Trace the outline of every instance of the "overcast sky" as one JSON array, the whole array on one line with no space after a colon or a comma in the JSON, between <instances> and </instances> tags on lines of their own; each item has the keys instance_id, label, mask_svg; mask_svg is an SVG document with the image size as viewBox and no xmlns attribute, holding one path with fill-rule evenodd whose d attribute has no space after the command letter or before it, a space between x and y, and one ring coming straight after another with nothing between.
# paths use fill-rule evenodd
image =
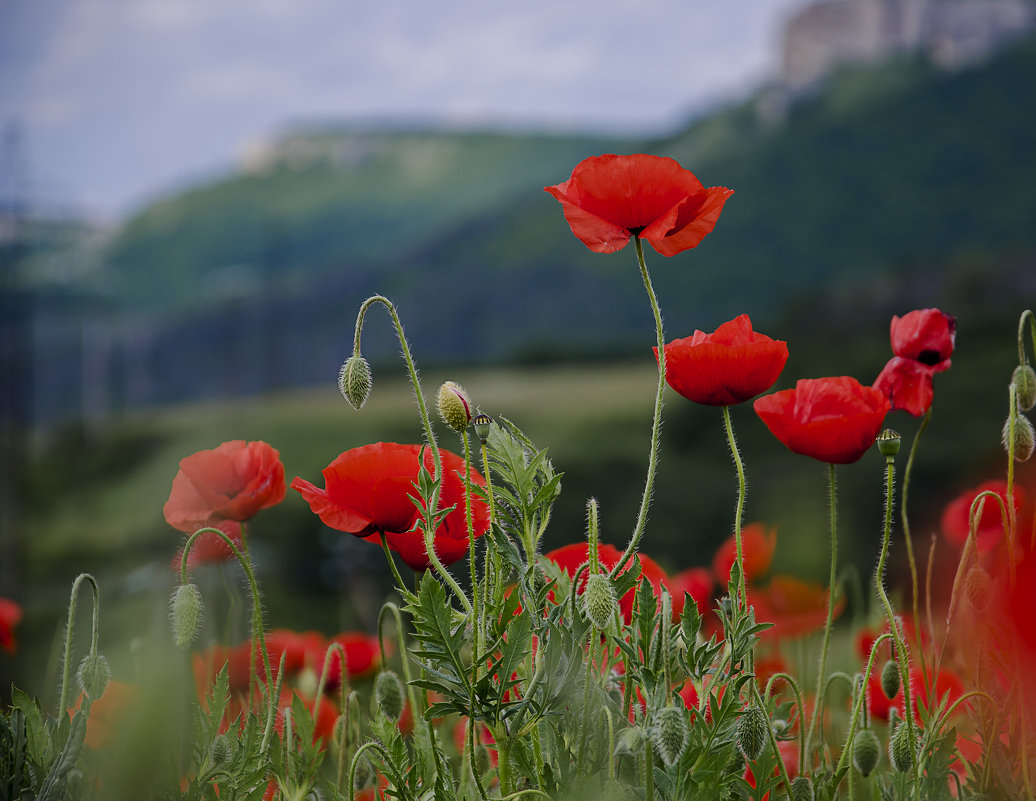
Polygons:
<instances>
[{"instance_id":1,"label":"overcast sky","mask_svg":"<svg viewBox=\"0 0 1036 801\"><path fill-rule=\"evenodd\" d=\"M657 132L761 82L777 66L782 20L804 0L416 0L27 0L0 0L0 124L9 132L16 120L29 170L31 197L40 206L62 203L107 219L127 212L156 194L228 168L248 141L311 119L390 117L517 125L525 128Z\"/></svg>"}]
</instances>

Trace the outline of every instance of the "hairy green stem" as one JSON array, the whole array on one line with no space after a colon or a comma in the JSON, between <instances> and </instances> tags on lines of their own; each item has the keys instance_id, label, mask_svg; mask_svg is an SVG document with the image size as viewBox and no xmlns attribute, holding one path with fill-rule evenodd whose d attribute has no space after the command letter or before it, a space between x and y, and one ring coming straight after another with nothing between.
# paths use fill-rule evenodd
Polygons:
<instances>
[{"instance_id":1,"label":"hairy green stem","mask_svg":"<svg viewBox=\"0 0 1036 801\"><path fill-rule=\"evenodd\" d=\"M919 589L917 565L912 544L912 540L908 512L908 500L910 481L915 457L920 439L931 419L931 407L929 406L912 442L902 481L901 492L900 516L903 529L911 577L913 618L916 626L920 628L921 620L919 613ZM919 647L922 669L927 672L925 649L919 642Z\"/></svg>"},{"instance_id":2,"label":"hairy green stem","mask_svg":"<svg viewBox=\"0 0 1036 801\"><path fill-rule=\"evenodd\" d=\"M658 354L658 381L654 407L648 465L645 485L637 520L630 541L621 558L609 573L611 578L618 576L638 548L645 528L653 491L654 478L657 467L662 411L666 381L665 341L661 313L644 258L642 242L639 237L633 237L642 279L652 308L655 323Z\"/></svg>"},{"instance_id":3,"label":"hairy green stem","mask_svg":"<svg viewBox=\"0 0 1036 801\"><path fill-rule=\"evenodd\" d=\"M805 710L800 689L792 676L783 672L779 672L772 675L767 682L764 694L766 698L770 697L772 686L777 679L781 679L787 682L794 692L799 715L799 760L798 771L799 775L805 775L805 728L803 724L805 717Z\"/></svg>"},{"instance_id":4,"label":"hairy green stem","mask_svg":"<svg viewBox=\"0 0 1036 801\"><path fill-rule=\"evenodd\" d=\"M735 517L735 530L736 558L740 573L740 585L739 590L743 607L747 612L748 604L742 538L742 520L746 491L746 485L744 468L732 427L729 406L723 407L723 418L729 446L737 469L739 489Z\"/></svg>"},{"instance_id":5,"label":"hairy green stem","mask_svg":"<svg viewBox=\"0 0 1036 801\"><path fill-rule=\"evenodd\" d=\"M837 495L836 472L835 464L829 463L828 467L829 503L829 513L831 552L827 613L816 687L818 693L823 690L833 617L836 576L837 552ZM809 727L808 750L812 750L813 734L817 724L820 705L816 703Z\"/></svg>"},{"instance_id":6,"label":"hairy green stem","mask_svg":"<svg viewBox=\"0 0 1036 801\"><path fill-rule=\"evenodd\" d=\"M87 573L82 573L74 580L71 591L69 604L63 655L61 690L58 710L60 716L68 706L69 689L71 666L71 657L73 634L77 606L78 592L81 585L85 580L90 584L93 595L93 607L91 641L91 649L90 653L95 655L97 650L99 615L99 587L93 576Z\"/></svg>"},{"instance_id":7,"label":"hairy green stem","mask_svg":"<svg viewBox=\"0 0 1036 801\"><path fill-rule=\"evenodd\" d=\"M877 637L872 645L867 665L863 677L863 685L861 691L855 701L845 744L833 774L837 775L846 765L846 761L851 752L857 726L861 712L865 703L866 692L877 656L879 647L884 641L892 639L892 633L883 633Z\"/></svg>"},{"instance_id":8,"label":"hairy green stem","mask_svg":"<svg viewBox=\"0 0 1036 801\"><path fill-rule=\"evenodd\" d=\"M894 488L894 457L886 457L885 518L882 546L875 575L875 582L877 593L886 613L889 625L896 647L896 657L900 670L904 700L904 715L912 748L916 747L916 733L914 727L909 668L906 645L884 586L884 571L890 543ZM915 753L912 766L915 777L918 777L918 761Z\"/></svg>"}]
</instances>

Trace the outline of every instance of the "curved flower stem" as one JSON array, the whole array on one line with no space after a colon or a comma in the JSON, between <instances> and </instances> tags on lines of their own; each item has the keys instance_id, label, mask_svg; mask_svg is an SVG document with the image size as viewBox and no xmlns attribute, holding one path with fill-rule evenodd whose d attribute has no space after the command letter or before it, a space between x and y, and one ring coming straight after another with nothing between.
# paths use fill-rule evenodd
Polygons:
<instances>
[{"instance_id":1,"label":"curved flower stem","mask_svg":"<svg viewBox=\"0 0 1036 801\"><path fill-rule=\"evenodd\" d=\"M386 611L393 615L396 626L397 645L399 649L400 661L409 702L415 719L424 711L418 704L415 689L411 683L412 679L405 640L404 630L401 613L398 607L393 602L386 602L379 613L378 628L379 644L383 643L382 628L384 616ZM382 645L382 664L385 664L384 649Z\"/></svg>"},{"instance_id":2,"label":"curved flower stem","mask_svg":"<svg viewBox=\"0 0 1036 801\"><path fill-rule=\"evenodd\" d=\"M799 760L798 771L799 775L805 775L805 728L803 724L805 711L800 690L797 683L792 676L783 672L779 672L772 675L769 679L766 686L764 696L769 699L773 682L778 679L783 679L790 685L795 695L799 713Z\"/></svg>"},{"instance_id":3,"label":"curved flower stem","mask_svg":"<svg viewBox=\"0 0 1036 801\"><path fill-rule=\"evenodd\" d=\"M837 558L837 496L836 467L834 463L828 463L828 469L830 529L831 553L827 613L816 689L819 694L823 689L833 616ZM817 724L820 704L815 704L809 728L808 746L812 747L814 730Z\"/></svg>"},{"instance_id":4,"label":"curved flower stem","mask_svg":"<svg viewBox=\"0 0 1036 801\"><path fill-rule=\"evenodd\" d=\"M351 761L348 782L348 793L347 798L354 798L356 794L355 787L355 775L359 760L363 753L368 750L375 750L380 754L385 763L395 771L395 766L385 748L378 742L374 740L369 740L358 747Z\"/></svg>"},{"instance_id":5,"label":"curved flower stem","mask_svg":"<svg viewBox=\"0 0 1036 801\"><path fill-rule=\"evenodd\" d=\"M738 449L731 422L729 406L723 407L723 418L728 441L737 470L739 485L739 490L735 516L735 530L736 558L740 573L740 591L742 606L747 612L748 604L742 538L742 520L746 491L746 485L744 467Z\"/></svg>"},{"instance_id":6,"label":"curved flower stem","mask_svg":"<svg viewBox=\"0 0 1036 801\"><path fill-rule=\"evenodd\" d=\"M248 580L253 600L252 630L252 640L258 647L262 657L267 681L272 677L268 651L266 646L259 590L253 569L249 561L229 536L219 529L212 527L204 527L194 532L189 538L183 550L180 572L181 583L187 583L188 557L191 549L199 536L205 533L213 533L220 537L229 547L242 566ZM250 649L250 687L256 682L254 659L252 659ZM271 695L268 702L271 707L275 707L277 699Z\"/></svg>"},{"instance_id":7,"label":"curved flower stem","mask_svg":"<svg viewBox=\"0 0 1036 801\"><path fill-rule=\"evenodd\" d=\"M348 684L347 660L343 646L339 643L333 641L325 653L322 669L318 682L312 715L314 720L318 720L319 708L326 684L328 672L330 667L332 654L337 655L339 660L342 689L343 694L347 694ZM283 660L284 656L282 653L282 662L281 669L283 672Z\"/></svg>"},{"instance_id":8,"label":"curved flower stem","mask_svg":"<svg viewBox=\"0 0 1036 801\"><path fill-rule=\"evenodd\" d=\"M416 596L408 589L399 572L392 553L387 544L386 536L384 532L380 532L380 542L396 584L397 589L405 600L410 600Z\"/></svg>"},{"instance_id":9,"label":"curved flower stem","mask_svg":"<svg viewBox=\"0 0 1036 801\"><path fill-rule=\"evenodd\" d=\"M779 749L775 734L771 725L767 725L768 742L776 759L779 772L785 784L785 788L790 794L791 788L791 779L784 761L784 759ZM759 690L758 684L753 677L748 683L751 687L751 690L760 709L765 710L766 708L765 704Z\"/></svg>"},{"instance_id":10,"label":"curved flower stem","mask_svg":"<svg viewBox=\"0 0 1036 801\"><path fill-rule=\"evenodd\" d=\"M879 647L885 640L892 639L892 633L884 633L877 637L872 645L871 651L863 677L862 689L855 702L848 732L846 742L834 771L835 776L839 773L845 765L845 761L850 755L855 734L860 715L865 703L866 692L877 656Z\"/></svg>"},{"instance_id":11,"label":"curved flower stem","mask_svg":"<svg viewBox=\"0 0 1036 801\"><path fill-rule=\"evenodd\" d=\"M93 595L93 609L91 639L91 654L96 654L98 638L99 610L99 587L93 576L87 573L82 573L73 582L70 597L63 655L61 688L58 712L60 716L68 706L68 691L71 667L71 655L74 623L76 614L78 593L80 585L86 580L90 585Z\"/></svg>"},{"instance_id":12,"label":"curved flower stem","mask_svg":"<svg viewBox=\"0 0 1036 801\"><path fill-rule=\"evenodd\" d=\"M611 570L609 576L613 579L624 569L638 547L645 529L648 511L652 497L654 478L657 467L660 427L666 379L665 341L661 313L652 285L644 257L642 244L639 236L633 238L642 278L654 316L658 353L658 382L654 407L649 457L645 485L637 521L629 543L622 556Z\"/></svg>"},{"instance_id":13,"label":"curved flower stem","mask_svg":"<svg viewBox=\"0 0 1036 801\"><path fill-rule=\"evenodd\" d=\"M1017 394L1017 387L1013 380L1009 387L1009 409L1008 424L1009 430L1007 444L1008 457L1006 489L1005 497L1007 502L1008 516L1007 536L1008 544L1008 556L1010 584L1013 588L1016 578L1017 561L1018 557L1015 546L1016 518L1017 517L1014 499L1014 474L1016 431L1018 415Z\"/></svg>"},{"instance_id":14,"label":"curved flower stem","mask_svg":"<svg viewBox=\"0 0 1036 801\"><path fill-rule=\"evenodd\" d=\"M927 427L931 419L931 408L930 405L913 439L902 481L901 494L900 513L911 576L912 588L913 618L916 626L920 626L919 605L919 590L917 565L912 545L912 541L908 515L908 498L911 475L915 457L921 436ZM924 646L919 648L922 669L926 671L926 658Z\"/></svg>"},{"instance_id":15,"label":"curved flower stem","mask_svg":"<svg viewBox=\"0 0 1036 801\"><path fill-rule=\"evenodd\" d=\"M899 666L904 697L904 715L912 748L917 741L914 727L909 668L906 645L884 586L884 571L890 542L894 487L894 457L886 456L885 519L882 545L875 577L875 583L878 596L884 608L896 647L896 656ZM912 767L916 777L918 768L915 754Z\"/></svg>"}]
</instances>

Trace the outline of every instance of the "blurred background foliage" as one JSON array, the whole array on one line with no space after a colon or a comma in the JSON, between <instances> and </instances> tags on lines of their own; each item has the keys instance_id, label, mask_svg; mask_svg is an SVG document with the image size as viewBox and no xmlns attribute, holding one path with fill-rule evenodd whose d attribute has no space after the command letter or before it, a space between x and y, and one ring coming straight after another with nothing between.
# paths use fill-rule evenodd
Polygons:
<instances>
[{"instance_id":1,"label":"blurred background foliage","mask_svg":"<svg viewBox=\"0 0 1036 801\"><path fill-rule=\"evenodd\" d=\"M72 578L84 570L98 575L105 603L102 636L128 644L143 630L164 631L154 600L174 584L169 563L182 541L160 511L180 457L230 439L263 439L281 451L287 474L311 479L343 449L379 440L419 441L418 419L388 323L377 311L367 320L363 352L375 366L375 395L360 414L349 409L334 387L337 368L350 352L356 309L375 291L396 301L430 397L444 378L461 382L484 412L514 420L565 474L547 548L581 539L587 497L601 500L602 540L622 546L632 528L643 485L655 374L652 325L632 250L601 257L582 248L541 186L564 181L579 159L602 152L648 152L675 157L704 181L736 189L715 230L698 249L670 260L647 253L671 340L749 312L758 330L788 342L791 356L777 390L803 377L848 374L870 384L889 357L888 320L916 307L937 306L958 318L958 347L951 370L937 377L933 419L916 463L910 510L922 553L947 499L1005 468L998 438L1006 412L1018 314L1036 300L1035 40L1029 38L971 69L946 74L913 57L838 71L818 90L789 103L767 90L692 123L674 135L652 140L358 128L298 130L241 173L158 200L105 238L72 222L24 221L19 237L3 239L5 324L13 349L5 378L21 427L7 434L10 495L5 510L19 536L5 544L8 583L27 606L14 680L34 690L49 685L35 666L46 663ZM378 548L325 528L293 491L282 505L258 516L249 530L272 625L330 631L370 625L390 582ZM671 571L704 564L731 530L737 485L718 410L694 406L670 392L663 431L660 472L644 549ZM750 484L745 521L762 520L779 531L775 570L822 580L827 566L825 468L782 449L747 405L733 412ZM843 555L865 582L873 566L882 516L882 463L876 453L839 471ZM232 600L241 579L235 569L203 568L203 584ZM910 442L919 422L898 412L888 420ZM444 432L441 444L461 450Z\"/></svg>"}]
</instances>

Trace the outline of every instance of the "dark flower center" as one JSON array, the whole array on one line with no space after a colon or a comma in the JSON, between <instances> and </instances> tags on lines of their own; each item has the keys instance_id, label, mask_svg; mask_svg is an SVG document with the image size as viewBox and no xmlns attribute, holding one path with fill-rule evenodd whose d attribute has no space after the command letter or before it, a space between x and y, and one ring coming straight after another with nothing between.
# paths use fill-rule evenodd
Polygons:
<instances>
[{"instance_id":1,"label":"dark flower center","mask_svg":"<svg viewBox=\"0 0 1036 801\"><path fill-rule=\"evenodd\" d=\"M918 361L928 366L934 366L940 363L942 360L939 350L925 349L918 354L917 361Z\"/></svg>"}]
</instances>

